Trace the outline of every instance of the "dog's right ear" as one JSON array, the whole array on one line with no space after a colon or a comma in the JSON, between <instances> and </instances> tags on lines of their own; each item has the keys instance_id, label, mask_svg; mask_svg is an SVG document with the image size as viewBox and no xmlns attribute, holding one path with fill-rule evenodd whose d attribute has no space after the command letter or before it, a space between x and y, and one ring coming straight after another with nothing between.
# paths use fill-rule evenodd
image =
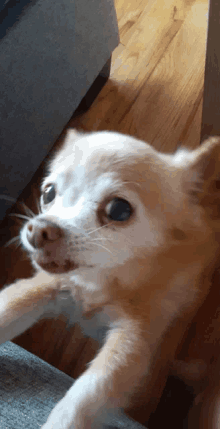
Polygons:
<instances>
[{"instance_id":1,"label":"dog's right ear","mask_svg":"<svg viewBox=\"0 0 220 429\"><path fill-rule=\"evenodd\" d=\"M220 219L220 137L211 137L194 151L191 154L188 165L185 172L185 180L184 180L187 192L193 198L194 202L204 207L209 214L210 217L214 220Z\"/></svg>"},{"instance_id":2,"label":"dog's right ear","mask_svg":"<svg viewBox=\"0 0 220 429\"><path fill-rule=\"evenodd\" d=\"M84 133L75 129L68 129L66 133L65 139L65 143L68 144L68 142L73 143L78 139L82 137Z\"/></svg>"}]
</instances>

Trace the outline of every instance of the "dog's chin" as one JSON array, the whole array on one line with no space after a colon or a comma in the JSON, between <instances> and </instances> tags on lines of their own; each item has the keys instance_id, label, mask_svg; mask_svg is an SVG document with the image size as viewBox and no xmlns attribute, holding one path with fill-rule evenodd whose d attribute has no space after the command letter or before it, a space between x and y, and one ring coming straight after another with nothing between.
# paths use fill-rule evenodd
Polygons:
<instances>
[{"instance_id":1,"label":"dog's chin","mask_svg":"<svg viewBox=\"0 0 220 429\"><path fill-rule=\"evenodd\" d=\"M74 262L68 259L64 260L62 264L57 262L58 261L51 260L47 260L47 258L34 257L33 260L34 264L44 270L52 274L64 274L74 270L78 268L78 265Z\"/></svg>"}]
</instances>

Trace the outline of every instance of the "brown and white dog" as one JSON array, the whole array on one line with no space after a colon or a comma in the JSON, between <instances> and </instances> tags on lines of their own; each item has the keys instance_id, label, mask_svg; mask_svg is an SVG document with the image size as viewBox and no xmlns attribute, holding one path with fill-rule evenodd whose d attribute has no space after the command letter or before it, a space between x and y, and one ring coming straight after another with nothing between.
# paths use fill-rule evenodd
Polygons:
<instances>
[{"instance_id":1,"label":"brown and white dog","mask_svg":"<svg viewBox=\"0 0 220 429\"><path fill-rule=\"evenodd\" d=\"M194 151L181 150L172 155L159 153L146 143L130 136L109 132L80 134L70 131L67 136L65 145L50 163L49 173L42 186L41 213L26 223L21 232L21 241L27 250L36 269L36 276L27 280L20 280L3 290L0 295L0 312L1 342L11 339L25 330L44 314L64 288L68 288L74 298L82 303L85 312L102 308L103 313L108 317L110 328L103 346L84 374L80 377L54 409L42 429L80 429L101 428L108 413L116 413L121 409L128 410L139 403L140 393L144 391L144 400L146 404L146 420L155 408L164 385L171 361L187 326L208 293L212 274L219 258L220 206L220 138L212 138Z\"/></svg>"}]
</instances>

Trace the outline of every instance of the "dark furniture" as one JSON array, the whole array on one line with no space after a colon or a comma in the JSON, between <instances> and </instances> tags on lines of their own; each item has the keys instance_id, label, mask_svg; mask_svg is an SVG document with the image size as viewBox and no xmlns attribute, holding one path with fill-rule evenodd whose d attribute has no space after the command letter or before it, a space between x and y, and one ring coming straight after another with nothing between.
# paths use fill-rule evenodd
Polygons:
<instances>
[{"instance_id":1,"label":"dark furniture","mask_svg":"<svg viewBox=\"0 0 220 429\"><path fill-rule=\"evenodd\" d=\"M220 50L219 46L220 34L220 4L218 0L210 0L209 5L209 11L208 28L207 41L206 58L205 75L204 92L201 137L201 142L207 137L211 135L220 135Z\"/></svg>"},{"instance_id":2,"label":"dark furniture","mask_svg":"<svg viewBox=\"0 0 220 429\"><path fill-rule=\"evenodd\" d=\"M100 89L100 80L103 85L109 75L111 54L119 41L117 22L113 0L4 0L0 0L0 193L16 199L24 189L49 151L78 106L82 103L78 112L90 105ZM0 222L12 204L0 198Z\"/></svg>"}]
</instances>

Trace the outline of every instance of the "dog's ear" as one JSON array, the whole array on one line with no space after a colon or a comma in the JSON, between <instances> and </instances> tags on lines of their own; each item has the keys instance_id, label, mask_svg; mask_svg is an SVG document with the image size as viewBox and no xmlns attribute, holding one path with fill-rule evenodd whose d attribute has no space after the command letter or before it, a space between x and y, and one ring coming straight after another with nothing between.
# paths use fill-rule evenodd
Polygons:
<instances>
[{"instance_id":1,"label":"dog's ear","mask_svg":"<svg viewBox=\"0 0 220 429\"><path fill-rule=\"evenodd\" d=\"M82 131L78 131L78 130L71 128L73 129L68 129L66 133L65 140L65 142L70 141L73 143L78 139L83 136L84 133Z\"/></svg>"},{"instance_id":2,"label":"dog's ear","mask_svg":"<svg viewBox=\"0 0 220 429\"><path fill-rule=\"evenodd\" d=\"M62 141L62 145L58 147L57 151L54 151L54 152L48 164L48 172L51 173L59 167L59 165L63 163L65 157L68 157L69 154L71 154L75 143L78 140L86 134L82 132L75 129L68 129L65 134L64 138Z\"/></svg>"},{"instance_id":3,"label":"dog's ear","mask_svg":"<svg viewBox=\"0 0 220 429\"><path fill-rule=\"evenodd\" d=\"M212 137L207 140L198 148L193 152L187 168L187 175L185 183L187 187L187 191L197 204L202 205L206 210L212 219L220 219L220 137Z\"/></svg>"}]
</instances>

